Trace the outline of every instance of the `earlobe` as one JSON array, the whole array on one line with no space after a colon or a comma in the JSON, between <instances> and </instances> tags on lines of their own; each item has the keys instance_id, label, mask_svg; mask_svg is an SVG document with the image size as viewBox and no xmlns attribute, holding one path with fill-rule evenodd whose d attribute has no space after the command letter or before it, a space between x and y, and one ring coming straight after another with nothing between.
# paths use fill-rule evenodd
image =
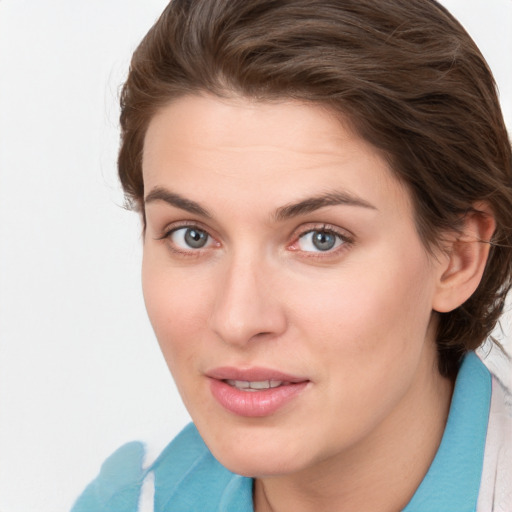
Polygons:
<instances>
[{"instance_id":1,"label":"earlobe","mask_svg":"<svg viewBox=\"0 0 512 512\"><path fill-rule=\"evenodd\" d=\"M466 214L461 232L456 232L448 243L439 274L436 291L433 303L433 310L440 312L448 312L454 310L466 301L472 295L479 285L487 262L491 245L490 241L495 230L495 218L488 204L484 202L479 202L474 205L473 209Z\"/></svg>"}]
</instances>

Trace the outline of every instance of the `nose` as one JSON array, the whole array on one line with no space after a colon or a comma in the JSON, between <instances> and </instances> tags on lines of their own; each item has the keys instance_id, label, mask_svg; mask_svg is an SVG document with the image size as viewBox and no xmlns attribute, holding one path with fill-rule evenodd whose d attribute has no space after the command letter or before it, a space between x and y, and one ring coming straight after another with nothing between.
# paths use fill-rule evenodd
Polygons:
<instances>
[{"instance_id":1,"label":"nose","mask_svg":"<svg viewBox=\"0 0 512 512\"><path fill-rule=\"evenodd\" d=\"M279 292L275 277L276 269L272 269L261 260L254 258L241 258L236 261L232 261L228 264L216 294L211 321L212 328L216 335L226 343L243 347L249 342L259 339L271 339L277 337L286 330L287 322L284 306L279 300Z\"/></svg>"}]
</instances>

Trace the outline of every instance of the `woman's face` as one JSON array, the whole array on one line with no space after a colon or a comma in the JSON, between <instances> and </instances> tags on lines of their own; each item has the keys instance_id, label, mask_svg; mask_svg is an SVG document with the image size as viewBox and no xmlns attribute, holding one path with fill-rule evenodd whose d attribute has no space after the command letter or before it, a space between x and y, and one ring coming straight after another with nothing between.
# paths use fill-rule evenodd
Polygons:
<instances>
[{"instance_id":1,"label":"woman's face","mask_svg":"<svg viewBox=\"0 0 512 512\"><path fill-rule=\"evenodd\" d=\"M416 232L409 194L392 174L384 158L323 108L296 102L255 102L244 99L221 100L207 95L183 97L162 109L151 121L145 140L143 166L147 226L144 239L143 286L148 313L164 355L184 401L203 438L216 457L232 471L253 476L290 474L348 454L393 428L422 404L422 394L435 373L435 348L431 315L441 263L428 255Z\"/></svg>"}]
</instances>

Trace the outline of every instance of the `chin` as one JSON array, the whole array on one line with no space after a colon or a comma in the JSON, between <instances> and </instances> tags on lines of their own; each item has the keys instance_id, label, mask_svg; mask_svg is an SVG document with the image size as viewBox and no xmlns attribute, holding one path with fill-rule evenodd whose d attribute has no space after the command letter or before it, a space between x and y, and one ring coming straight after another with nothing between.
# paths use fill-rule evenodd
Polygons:
<instances>
[{"instance_id":1,"label":"chin","mask_svg":"<svg viewBox=\"0 0 512 512\"><path fill-rule=\"evenodd\" d=\"M209 436L205 436L205 442L214 456L221 464L232 472L243 476L254 477L276 476L293 473L302 470L304 449L294 445L293 441L288 434L284 439L273 432L259 432L254 427L243 434L233 432L213 439Z\"/></svg>"},{"instance_id":2,"label":"chin","mask_svg":"<svg viewBox=\"0 0 512 512\"><path fill-rule=\"evenodd\" d=\"M225 467L232 472L244 476L254 478L275 477L299 472L301 468L297 461L291 461L285 456L274 453L271 455L267 453L254 455L243 452L238 454L234 453L222 454L216 459Z\"/></svg>"}]
</instances>

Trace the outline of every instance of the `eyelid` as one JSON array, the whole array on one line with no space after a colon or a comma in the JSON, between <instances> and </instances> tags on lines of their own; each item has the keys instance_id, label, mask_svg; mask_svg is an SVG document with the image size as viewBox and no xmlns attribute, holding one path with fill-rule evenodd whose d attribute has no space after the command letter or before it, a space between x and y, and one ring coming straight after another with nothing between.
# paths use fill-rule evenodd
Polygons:
<instances>
[{"instance_id":1,"label":"eyelid","mask_svg":"<svg viewBox=\"0 0 512 512\"><path fill-rule=\"evenodd\" d=\"M354 235L347 230L331 224L325 223L309 223L311 224L302 225L293 232L292 237L292 242L288 246L289 249L297 252L301 252L308 257L326 258L331 257L346 249L354 243ZM300 239L306 235L315 231L324 231L333 234L341 239L343 243L331 250L325 251L303 251L296 247L292 247L297 245Z\"/></svg>"},{"instance_id":2,"label":"eyelid","mask_svg":"<svg viewBox=\"0 0 512 512\"><path fill-rule=\"evenodd\" d=\"M206 232L211 238L217 239L217 236L212 234L212 230L198 221L192 220L183 220L181 221L177 221L166 224L161 230L157 230L162 234L156 236L154 240L162 240L168 237L171 233L176 231L180 229L187 228L197 229Z\"/></svg>"},{"instance_id":3,"label":"eyelid","mask_svg":"<svg viewBox=\"0 0 512 512\"><path fill-rule=\"evenodd\" d=\"M203 225L201 222L193 220L184 220L173 222L167 225L161 230L161 234L154 238L157 240L161 240L166 242L171 250L177 254L190 255L198 255L207 250L214 248L221 246L217 236L213 234L211 229ZM206 233L210 239L206 247L194 249L195 248L185 249L177 246L171 239L172 234L182 229L188 229L195 229Z\"/></svg>"},{"instance_id":4,"label":"eyelid","mask_svg":"<svg viewBox=\"0 0 512 512\"><path fill-rule=\"evenodd\" d=\"M352 241L355 237L350 231L345 228L342 228L333 224L328 223L324 222L312 222L301 225L292 232L291 238L296 239L310 232L315 231L322 231L331 232L335 234L348 241Z\"/></svg>"}]
</instances>

